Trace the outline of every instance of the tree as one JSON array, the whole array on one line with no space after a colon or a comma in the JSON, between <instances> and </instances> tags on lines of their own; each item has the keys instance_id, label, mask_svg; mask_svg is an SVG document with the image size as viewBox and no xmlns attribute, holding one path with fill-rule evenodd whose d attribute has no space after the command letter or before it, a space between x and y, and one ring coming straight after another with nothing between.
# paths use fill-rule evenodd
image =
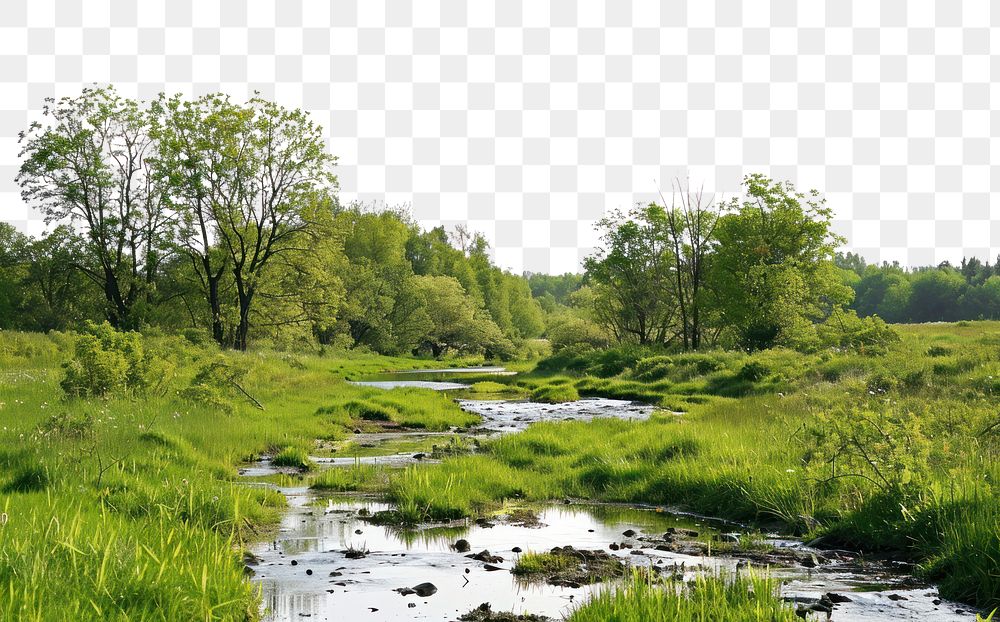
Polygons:
<instances>
[{"instance_id":1,"label":"tree","mask_svg":"<svg viewBox=\"0 0 1000 622\"><path fill-rule=\"evenodd\" d=\"M512 351L512 346L489 316L466 293L456 278L447 276L416 276L414 284L423 299L427 314L433 323L422 341L436 358L451 350L467 351L486 350L488 354L504 355Z\"/></svg>"},{"instance_id":2,"label":"tree","mask_svg":"<svg viewBox=\"0 0 1000 622\"><path fill-rule=\"evenodd\" d=\"M853 292L839 280L832 260L835 247L841 241L830 229L832 214L816 191L805 194L796 192L792 183L775 182L759 174L745 177L744 186L746 195L742 203L732 200L732 213L722 216L715 230L718 242L712 261L711 280L714 306L739 347L754 350L781 344L793 345L816 336L810 334L813 323L824 319L835 308L849 302Z\"/></svg>"},{"instance_id":3,"label":"tree","mask_svg":"<svg viewBox=\"0 0 1000 622\"><path fill-rule=\"evenodd\" d=\"M681 317L681 331L683 348L698 350L702 342L704 296L702 292L706 280L708 260L714 244L714 232L724 205L715 205L713 198L705 198L702 188L693 193L689 184L683 188L679 180L674 180L671 207L665 211L667 228L675 260L677 264L674 270L675 284L674 296L677 301ZM664 205L666 201L661 195Z\"/></svg>"},{"instance_id":4,"label":"tree","mask_svg":"<svg viewBox=\"0 0 1000 622\"><path fill-rule=\"evenodd\" d=\"M140 318L133 317L134 306L142 297L151 295L159 264L163 260L173 220L163 206L163 192L156 176L150 174L149 159L152 143L149 134L149 115L137 102L119 97L111 87L85 90L76 98L48 99L43 111L48 124L34 123L20 136L22 162L17 179L25 201L36 204L49 222L71 223L82 230L86 253L74 266L100 287L107 301L107 319L115 327L137 326Z\"/></svg>"},{"instance_id":5,"label":"tree","mask_svg":"<svg viewBox=\"0 0 1000 622\"><path fill-rule=\"evenodd\" d=\"M598 222L598 228L605 230L602 239L605 246L585 260L586 275L598 300L597 311L598 319L619 342L634 341L641 344L666 343L671 337L678 305L672 286L676 261L672 251L665 210L661 206L650 205L646 207L637 207L626 213L616 212Z\"/></svg>"},{"instance_id":6,"label":"tree","mask_svg":"<svg viewBox=\"0 0 1000 622\"><path fill-rule=\"evenodd\" d=\"M217 93L192 102L162 97L155 108L160 118L155 132L161 143L160 174L170 181L171 198L181 213L181 247L188 253L205 290L213 317L213 335L221 342L222 326L219 286L224 270L232 276L237 300L238 318L232 345L246 350L251 321L251 308L272 260L285 253L305 250L298 245L310 223L307 216L316 200L337 184L331 170L336 158L326 153L322 132L302 110L290 110L257 97L242 106Z\"/></svg>"},{"instance_id":7,"label":"tree","mask_svg":"<svg viewBox=\"0 0 1000 622\"><path fill-rule=\"evenodd\" d=\"M26 262L28 254L29 239L10 224L0 221L0 329L11 329L17 327L16 319L22 306L25 293L23 289L23 283L27 269Z\"/></svg>"},{"instance_id":8,"label":"tree","mask_svg":"<svg viewBox=\"0 0 1000 622\"><path fill-rule=\"evenodd\" d=\"M933 269L917 272L913 277L910 284L909 309L909 318L916 322L943 321L954 321L959 319L960 308L958 302L966 287L966 283L961 273L951 268L946 269Z\"/></svg>"}]
</instances>

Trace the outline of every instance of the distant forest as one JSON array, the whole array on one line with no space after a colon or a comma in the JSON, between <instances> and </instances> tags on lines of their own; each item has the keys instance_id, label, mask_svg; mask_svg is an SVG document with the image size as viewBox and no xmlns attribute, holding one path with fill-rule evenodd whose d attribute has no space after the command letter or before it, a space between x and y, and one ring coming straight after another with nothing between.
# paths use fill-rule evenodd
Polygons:
<instances>
[{"instance_id":1,"label":"distant forest","mask_svg":"<svg viewBox=\"0 0 1000 622\"><path fill-rule=\"evenodd\" d=\"M838 253L834 261L844 272L845 281L856 293L850 306L861 316L876 315L891 323L1000 319L1000 256L994 266L975 258L963 258L959 267L946 262L936 266L905 268L896 263L868 264L856 253Z\"/></svg>"}]
</instances>

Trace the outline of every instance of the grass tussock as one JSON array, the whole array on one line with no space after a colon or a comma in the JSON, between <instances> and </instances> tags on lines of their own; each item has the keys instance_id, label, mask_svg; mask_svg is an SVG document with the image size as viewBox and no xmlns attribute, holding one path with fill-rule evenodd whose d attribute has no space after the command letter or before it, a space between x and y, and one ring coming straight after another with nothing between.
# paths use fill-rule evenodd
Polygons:
<instances>
[{"instance_id":1,"label":"grass tussock","mask_svg":"<svg viewBox=\"0 0 1000 622\"><path fill-rule=\"evenodd\" d=\"M600 592L569 615L568 622L645 622L653 619L662 622L714 622L721 620L736 622L793 622L798 619L793 608L777 596L778 582L751 573L737 576L716 575L700 575L689 583L663 582L647 573L637 573L623 585L611 587Z\"/></svg>"}]
</instances>

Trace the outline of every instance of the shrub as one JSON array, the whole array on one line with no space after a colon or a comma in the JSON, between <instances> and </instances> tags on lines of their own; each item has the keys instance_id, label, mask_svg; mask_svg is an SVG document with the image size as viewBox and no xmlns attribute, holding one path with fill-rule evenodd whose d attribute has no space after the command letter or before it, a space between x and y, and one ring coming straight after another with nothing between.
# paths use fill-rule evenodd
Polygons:
<instances>
[{"instance_id":1,"label":"shrub","mask_svg":"<svg viewBox=\"0 0 1000 622\"><path fill-rule=\"evenodd\" d=\"M181 398L231 414L235 409L234 399L237 393L248 399L256 401L243 391L239 384L250 370L245 366L237 364L220 355L201 366L188 387L181 391Z\"/></svg>"},{"instance_id":2,"label":"shrub","mask_svg":"<svg viewBox=\"0 0 1000 622\"><path fill-rule=\"evenodd\" d=\"M952 351L949 347L935 345L930 347L926 352L929 357L939 357L951 355Z\"/></svg>"},{"instance_id":3,"label":"shrub","mask_svg":"<svg viewBox=\"0 0 1000 622\"><path fill-rule=\"evenodd\" d=\"M118 332L106 322L101 324L88 323L84 333L76 341L73 359L64 365L66 374L60 385L68 395L84 397L91 396L102 396L114 392L125 391L140 392L150 384L153 357L144 350L142 338L137 332Z\"/></svg>"},{"instance_id":4,"label":"shrub","mask_svg":"<svg viewBox=\"0 0 1000 622\"><path fill-rule=\"evenodd\" d=\"M739 371L734 375L737 380L751 382L759 382L769 375L771 371L767 365L758 361L749 361L742 366Z\"/></svg>"},{"instance_id":5,"label":"shrub","mask_svg":"<svg viewBox=\"0 0 1000 622\"><path fill-rule=\"evenodd\" d=\"M859 318L854 310L845 310L837 308L817 330L822 344L828 347L836 347L868 355L881 355L886 353L889 346L900 340L899 334L877 315Z\"/></svg>"},{"instance_id":6,"label":"shrub","mask_svg":"<svg viewBox=\"0 0 1000 622\"><path fill-rule=\"evenodd\" d=\"M893 390L897 386L898 382L894 377L882 372L876 372L868 377L866 384L866 388L870 394L879 395L885 394Z\"/></svg>"},{"instance_id":7,"label":"shrub","mask_svg":"<svg viewBox=\"0 0 1000 622\"><path fill-rule=\"evenodd\" d=\"M669 375L674 367L674 362L669 356L654 356L639 360L633 369L632 376L635 380L650 382L661 380Z\"/></svg>"}]
</instances>

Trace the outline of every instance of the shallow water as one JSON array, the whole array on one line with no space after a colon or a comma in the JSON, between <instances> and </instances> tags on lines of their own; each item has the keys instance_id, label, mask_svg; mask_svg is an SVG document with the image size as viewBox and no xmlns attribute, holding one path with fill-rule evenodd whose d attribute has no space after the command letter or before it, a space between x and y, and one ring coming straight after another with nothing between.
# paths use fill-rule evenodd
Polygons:
<instances>
[{"instance_id":1,"label":"shallow water","mask_svg":"<svg viewBox=\"0 0 1000 622\"><path fill-rule=\"evenodd\" d=\"M456 368L408 370L371 375L365 380L351 382L357 385L388 389L408 387L436 390L459 390L468 388L468 384L447 380L450 376L463 374L470 375L474 374L485 375L513 375L517 372L509 371L502 367L489 366Z\"/></svg>"},{"instance_id":2,"label":"shallow water","mask_svg":"<svg viewBox=\"0 0 1000 622\"><path fill-rule=\"evenodd\" d=\"M533 612L560 618L601 586L570 588L522 582L509 573L518 555L510 551L515 545L526 551L543 551L568 544L581 549L607 549L610 542L633 541L636 549L609 552L634 565L684 566L689 575L696 568L736 568L737 559L722 557L702 557L642 548L643 542L622 536L626 528L657 536L670 527L685 527L713 533L718 527L701 520L651 510L616 506L554 505L543 508L539 517L544 526L532 527L500 524L488 528L474 523L410 530L370 525L357 516L360 509L374 512L392 507L384 504L340 497L315 505L313 496L304 489L285 489L291 508L283 520L280 533L273 542L261 544L255 551L261 562L253 568L264 591L269 620L453 620L483 602L490 602L495 611ZM955 613L962 606L932 604L937 592L931 588L859 592L873 579L890 584L906 579L877 566L859 574L852 565L833 564L810 570L803 568L773 570L772 576L789 579L782 594L811 601L830 591L848 594L852 602L837 605L833 620L970 620L975 616ZM498 571L487 571L483 564L451 549L458 537L469 540L473 553L486 549L505 558ZM430 597L400 596L394 589L431 581L439 591ZM351 560L344 554L349 548L369 550L367 557ZM906 600L891 601L889 594L904 596Z\"/></svg>"},{"instance_id":3,"label":"shallow water","mask_svg":"<svg viewBox=\"0 0 1000 622\"><path fill-rule=\"evenodd\" d=\"M539 551L567 545L580 549L603 549L635 565L683 566L689 575L694 568L737 568L738 559L724 556L705 557L655 550L652 544L635 540L636 549L609 551L608 544L628 540L622 533L631 528L641 535L660 535L669 527L693 528L701 532L733 531L734 524L649 508L596 505L553 505L541 508L541 526L457 524L409 530L371 525L358 516L359 510L374 512L392 508L386 504L340 497L320 501L306 489L279 489L287 496L290 508L275 539L254 548L261 562L252 568L262 586L268 621L315 620L453 620L486 601L497 611L544 614L559 619L570 612L601 586L561 587L520 581L509 572L517 558L510 548ZM917 585L904 567L836 561L810 570L803 567L773 569L770 575L785 580L782 596L809 604L828 592L847 593L852 601L835 606L833 621L975 620L964 606L946 602L935 605L936 589ZM618 400L588 399L561 404L503 401L459 400L461 407L483 418L472 434L491 436L521 431L536 421L588 420L600 417L645 419L655 410L651 407ZM438 380L444 373L489 373L503 368L469 368L449 370L416 370L417 379L379 378L363 384L385 388L433 385L429 388L466 388L462 384ZM349 466L359 463L401 466L418 462L411 453L394 453L384 456L315 458L322 469ZM460 537L470 541L473 553L486 549L505 558L494 572L450 547ZM431 581L439 591L430 597L402 596L393 590ZM424 431L359 435L355 440L378 445L407 435L422 436ZM284 471L264 460L239 471L250 478ZM775 537L768 542L775 547L803 547L797 541ZM344 552L351 547L371 551L362 559L348 559Z\"/></svg>"},{"instance_id":4,"label":"shallow water","mask_svg":"<svg viewBox=\"0 0 1000 622\"><path fill-rule=\"evenodd\" d=\"M493 432L510 433L524 430L529 424L541 421L591 420L597 418L646 419L656 410L652 406L620 400L601 398L590 398L571 402L548 404L523 401L458 400L462 408L481 416L483 420L479 428Z\"/></svg>"}]
</instances>

